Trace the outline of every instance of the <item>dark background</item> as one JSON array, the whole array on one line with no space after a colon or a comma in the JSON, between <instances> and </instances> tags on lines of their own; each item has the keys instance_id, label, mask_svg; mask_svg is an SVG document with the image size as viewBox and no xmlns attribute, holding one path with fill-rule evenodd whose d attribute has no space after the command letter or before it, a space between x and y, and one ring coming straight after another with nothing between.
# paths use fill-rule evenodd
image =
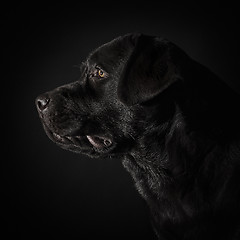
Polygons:
<instances>
[{"instance_id":1,"label":"dark background","mask_svg":"<svg viewBox=\"0 0 240 240\"><path fill-rule=\"evenodd\" d=\"M84 156L65 151L53 144L46 136L40 123L34 103L36 96L63 84L75 81L79 75L78 67L90 51L102 44L118 36L131 32L141 32L146 34L163 36L174 42L187 52L191 57L208 67L235 89L239 89L239 38L239 19L237 19L237 7L228 3L219 3L213 6L201 4L194 1L191 5L182 3L176 4L157 1L154 5L148 5L148 1L136 5L122 2L112 1L112 5L105 5L100 2L94 1L88 4L67 5L57 3L53 6L44 6L36 3L24 5L15 3L11 6L2 7L2 28L3 76L1 80L2 90L2 101L1 112L4 137L3 153L7 152L2 159L2 169L4 193L1 198L5 200L3 206L5 229L9 236L30 237L34 238L39 236L90 239L105 237L105 239L117 239L117 235L125 239L153 239L147 207L135 189L131 178L122 166L119 159L90 159Z\"/></svg>"}]
</instances>

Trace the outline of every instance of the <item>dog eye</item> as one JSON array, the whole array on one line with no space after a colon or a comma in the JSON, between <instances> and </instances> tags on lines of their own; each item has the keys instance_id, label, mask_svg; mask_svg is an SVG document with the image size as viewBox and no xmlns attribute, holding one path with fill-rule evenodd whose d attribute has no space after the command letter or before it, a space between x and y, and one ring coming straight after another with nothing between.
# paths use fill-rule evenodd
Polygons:
<instances>
[{"instance_id":1,"label":"dog eye","mask_svg":"<svg viewBox=\"0 0 240 240\"><path fill-rule=\"evenodd\" d=\"M106 78L107 77L107 73L98 66L96 66L95 69L95 74L94 72L95 77L102 79L100 78Z\"/></svg>"},{"instance_id":2,"label":"dog eye","mask_svg":"<svg viewBox=\"0 0 240 240\"><path fill-rule=\"evenodd\" d=\"M101 78L105 77L105 74L103 70L99 69L97 71L97 75Z\"/></svg>"},{"instance_id":3,"label":"dog eye","mask_svg":"<svg viewBox=\"0 0 240 240\"><path fill-rule=\"evenodd\" d=\"M90 73L89 77L94 80L106 78L108 75L107 73L98 66L95 66L95 68L93 72L91 73Z\"/></svg>"}]
</instances>

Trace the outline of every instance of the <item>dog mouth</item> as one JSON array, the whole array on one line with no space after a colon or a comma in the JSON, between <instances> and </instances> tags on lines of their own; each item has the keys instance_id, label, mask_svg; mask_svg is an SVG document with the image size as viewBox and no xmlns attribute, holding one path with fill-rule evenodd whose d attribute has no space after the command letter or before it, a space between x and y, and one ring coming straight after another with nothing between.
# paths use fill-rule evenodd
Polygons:
<instances>
[{"instance_id":1,"label":"dog mouth","mask_svg":"<svg viewBox=\"0 0 240 240\"><path fill-rule=\"evenodd\" d=\"M49 138L54 142L63 146L68 146L66 145L73 146L78 148L82 148L91 147L98 151L102 151L102 150L110 148L113 144L113 140L109 136L101 135L86 135L82 136L78 135L75 136L65 135L64 136L52 131L48 128L44 126L46 132Z\"/></svg>"},{"instance_id":2,"label":"dog mouth","mask_svg":"<svg viewBox=\"0 0 240 240\"><path fill-rule=\"evenodd\" d=\"M112 144L112 140L110 138L103 136L98 136L94 135L92 136L90 135L86 135L86 136L88 140L92 145L93 147L97 148L110 147Z\"/></svg>"},{"instance_id":3,"label":"dog mouth","mask_svg":"<svg viewBox=\"0 0 240 240\"><path fill-rule=\"evenodd\" d=\"M85 140L87 139L88 141L93 147L98 148L110 147L112 145L112 141L108 138L103 136L94 135L78 136L61 136L55 133L53 133L53 135L57 141L58 142L66 144L70 144L79 145L81 140Z\"/></svg>"}]
</instances>

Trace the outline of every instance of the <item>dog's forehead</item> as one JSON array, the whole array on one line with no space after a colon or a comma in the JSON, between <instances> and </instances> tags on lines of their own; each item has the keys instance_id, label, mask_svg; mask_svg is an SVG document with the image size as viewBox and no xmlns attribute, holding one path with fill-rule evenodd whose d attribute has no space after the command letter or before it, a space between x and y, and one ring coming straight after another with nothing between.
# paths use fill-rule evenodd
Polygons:
<instances>
[{"instance_id":1,"label":"dog's forehead","mask_svg":"<svg viewBox=\"0 0 240 240\"><path fill-rule=\"evenodd\" d=\"M126 36L123 37L119 37L109 42L104 44L96 49L91 53L90 54L87 60L90 65L95 64L100 65L107 68L112 67L119 63L120 62L124 61L127 57L132 48L132 45Z\"/></svg>"}]
</instances>

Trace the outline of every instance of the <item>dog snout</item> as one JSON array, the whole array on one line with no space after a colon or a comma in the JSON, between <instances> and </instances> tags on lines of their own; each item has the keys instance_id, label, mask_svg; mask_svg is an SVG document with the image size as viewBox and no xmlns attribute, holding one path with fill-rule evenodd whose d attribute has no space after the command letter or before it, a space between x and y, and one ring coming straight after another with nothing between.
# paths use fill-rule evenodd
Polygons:
<instances>
[{"instance_id":1,"label":"dog snout","mask_svg":"<svg viewBox=\"0 0 240 240\"><path fill-rule=\"evenodd\" d=\"M42 112L48 108L50 102L50 98L48 94L43 94L39 96L36 99L36 105L39 112Z\"/></svg>"}]
</instances>

